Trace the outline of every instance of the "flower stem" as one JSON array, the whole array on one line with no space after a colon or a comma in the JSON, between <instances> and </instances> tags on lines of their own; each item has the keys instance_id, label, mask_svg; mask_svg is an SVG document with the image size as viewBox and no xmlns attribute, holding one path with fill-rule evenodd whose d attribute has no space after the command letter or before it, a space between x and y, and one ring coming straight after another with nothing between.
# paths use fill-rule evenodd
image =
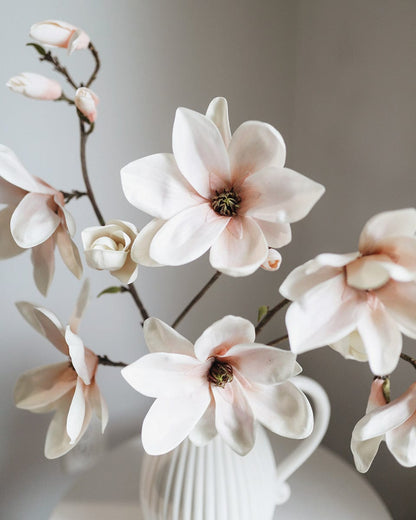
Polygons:
<instances>
[{"instance_id":1,"label":"flower stem","mask_svg":"<svg viewBox=\"0 0 416 520\"><path fill-rule=\"evenodd\" d=\"M95 62L95 67L93 72L90 77L85 86L88 87L94 82L98 74L101 64L98 52L92 42L90 42L88 46L88 48L91 52L94 58Z\"/></svg>"},{"instance_id":2,"label":"flower stem","mask_svg":"<svg viewBox=\"0 0 416 520\"><path fill-rule=\"evenodd\" d=\"M73 79L66 68L60 64L59 59L55 56L52 55L50 51L47 51L43 56L39 58L41 62L42 61L47 61L51 63L56 71L64 76L68 82L74 89L78 89L78 86Z\"/></svg>"},{"instance_id":3,"label":"flower stem","mask_svg":"<svg viewBox=\"0 0 416 520\"><path fill-rule=\"evenodd\" d=\"M84 196L88 196L88 193L86 192L82 192L78 190L72 190L72 192L66 192L61 190L62 195L63 193L64 199L66 204L70 202L71 200L75 198L77 200L80 198Z\"/></svg>"},{"instance_id":4,"label":"flower stem","mask_svg":"<svg viewBox=\"0 0 416 520\"><path fill-rule=\"evenodd\" d=\"M269 309L268 311L262 319L257 325L255 331L256 329L256 335L258 335L263 328L273 317L273 316L288 304L290 303L290 300L286 299L284 299L273 307L274 308Z\"/></svg>"},{"instance_id":5,"label":"flower stem","mask_svg":"<svg viewBox=\"0 0 416 520\"><path fill-rule=\"evenodd\" d=\"M133 283L132 283L125 286L126 292L130 293L140 312L142 316L144 322L148 317L149 319L149 315L141 300ZM143 327L143 321L142 324L141 324Z\"/></svg>"},{"instance_id":6,"label":"flower stem","mask_svg":"<svg viewBox=\"0 0 416 520\"><path fill-rule=\"evenodd\" d=\"M404 353L401 353L400 356L401 359L408 362L416 369L416 359L411 357L408 355Z\"/></svg>"},{"instance_id":7,"label":"flower stem","mask_svg":"<svg viewBox=\"0 0 416 520\"><path fill-rule=\"evenodd\" d=\"M64 92L62 92L61 96L57 99L54 101L63 101L67 102L69 105L73 105L75 104L74 100L71 99L66 96Z\"/></svg>"},{"instance_id":8,"label":"flower stem","mask_svg":"<svg viewBox=\"0 0 416 520\"><path fill-rule=\"evenodd\" d=\"M279 343L288 339L288 335L286 333L286 335L279 337L267 343L267 345L272 346L277 345Z\"/></svg>"},{"instance_id":9,"label":"flower stem","mask_svg":"<svg viewBox=\"0 0 416 520\"><path fill-rule=\"evenodd\" d=\"M128 365L127 364L121 361L117 362L115 362L109 359L107 355L102 355L104 356L98 355L98 364L107 366L120 367L125 367Z\"/></svg>"},{"instance_id":10,"label":"flower stem","mask_svg":"<svg viewBox=\"0 0 416 520\"><path fill-rule=\"evenodd\" d=\"M182 320L188 313L192 308L202 297L221 275L222 272L216 271L210 279L197 294L190 302L181 313L175 320L172 325L174 329Z\"/></svg>"}]
</instances>

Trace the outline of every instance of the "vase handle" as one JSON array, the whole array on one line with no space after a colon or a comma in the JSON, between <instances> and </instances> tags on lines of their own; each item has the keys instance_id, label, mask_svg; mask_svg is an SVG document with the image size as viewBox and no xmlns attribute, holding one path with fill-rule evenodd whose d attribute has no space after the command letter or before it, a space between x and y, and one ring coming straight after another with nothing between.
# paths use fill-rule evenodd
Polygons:
<instances>
[{"instance_id":1,"label":"vase handle","mask_svg":"<svg viewBox=\"0 0 416 520\"><path fill-rule=\"evenodd\" d=\"M297 376L291 381L301 390L311 398L314 410L314 426L311 435L305 439L301 441L297 447L277 465L277 473L278 495L277 499L278 503L283 503L289 498L290 492L289 486L286 484L286 480L308 459L320 444L327 430L330 416L330 403L327 395L322 386L312 379L305 376Z\"/></svg>"}]
</instances>

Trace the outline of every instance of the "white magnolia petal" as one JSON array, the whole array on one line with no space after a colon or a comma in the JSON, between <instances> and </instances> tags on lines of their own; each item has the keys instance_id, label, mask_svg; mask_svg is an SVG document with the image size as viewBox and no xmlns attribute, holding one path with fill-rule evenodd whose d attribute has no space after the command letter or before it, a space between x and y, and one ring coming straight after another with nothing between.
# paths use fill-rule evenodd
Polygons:
<instances>
[{"instance_id":1,"label":"white magnolia petal","mask_svg":"<svg viewBox=\"0 0 416 520\"><path fill-rule=\"evenodd\" d=\"M84 422L86 407L84 392L84 384L80 377L78 377L77 382L70 407L68 412L67 421L67 428L66 426L67 433L70 439L70 444L74 444L80 433Z\"/></svg>"},{"instance_id":2,"label":"white magnolia petal","mask_svg":"<svg viewBox=\"0 0 416 520\"><path fill-rule=\"evenodd\" d=\"M286 168L266 167L248 177L244 183L244 191L248 193L247 200L242 202L241 209L249 216L272 222L282 222L291 223L300 220L306 216L325 191L324 186L292 170Z\"/></svg>"},{"instance_id":3,"label":"white magnolia petal","mask_svg":"<svg viewBox=\"0 0 416 520\"><path fill-rule=\"evenodd\" d=\"M351 441L351 445L350 445L353 455L356 468L359 472L363 473L367 472L371 465L378 451L380 443L384 440L384 435L379 436L362 441L363 440L357 440L353 434Z\"/></svg>"},{"instance_id":4,"label":"white magnolia petal","mask_svg":"<svg viewBox=\"0 0 416 520\"><path fill-rule=\"evenodd\" d=\"M88 387L88 399L91 405L92 409L98 418L101 422L101 431L103 434L107 425L109 416L108 412L108 408L106 403L100 391L98 386L94 380Z\"/></svg>"},{"instance_id":5,"label":"white magnolia petal","mask_svg":"<svg viewBox=\"0 0 416 520\"><path fill-rule=\"evenodd\" d=\"M400 426L386 433L386 441L387 447L401 465L407 467L411 467L416 466L416 412Z\"/></svg>"},{"instance_id":6,"label":"white magnolia petal","mask_svg":"<svg viewBox=\"0 0 416 520\"><path fill-rule=\"evenodd\" d=\"M141 265L152 267L159 267L162 265L155 261L150 257L150 248L153 238L162 227L166 221L161 219L154 219L143 228L141 230L138 234L131 248L131 256L133 261Z\"/></svg>"},{"instance_id":7,"label":"white magnolia petal","mask_svg":"<svg viewBox=\"0 0 416 520\"><path fill-rule=\"evenodd\" d=\"M416 238L412 236L395 236L393 237L389 237L378 242L378 247L399 265L416 274Z\"/></svg>"},{"instance_id":8,"label":"white magnolia petal","mask_svg":"<svg viewBox=\"0 0 416 520\"><path fill-rule=\"evenodd\" d=\"M225 185L231 182L228 154L222 137L216 125L207 117L192 110L184 108L177 108L173 129L172 142L173 152L180 171L197 192L203 197L209 199L211 195L210 177L213 175L222 179Z\"/></svg>"},{"instance_id":9,"label":"white magnolia petal","mask_svg":"<svg viewBox=\"0 0 416 520\"><path fill-rule=\"evenodd\" d=\"M50 196L37 193L28 193L22 200L16 208L12 216L10 223L11 231L14 239L19 246L25 248L31 248L47 240L55 231L60 223L60 219L53 210L49 207Z\"/></svg>"},{"instance_id":10,"label":"white magnolia petal","mask_svg":"<svg viewBox=\"0 0 416 520\"><path fill-rule=\"evenodd\" d=\"M226 355L228 350L235 345L248 343L253 345L255 338L255 328L253 324L246 319L236 316L228 315L210 325L196 341L194 347L196 357L201 361L204 361L210 357L215 356L222 356Z\"/></svg>"},{"instance_id":11,"label":"white magnolia petal","mask_svg":"<svg viewBox=\"0 0 416 520\"><path fill-rule=\"evenodd\" d=\"M274 167L283 168L286 157L286 149L284 141L280 133L271 125L263 122L255 121L246 121L239 126L233 135L229 146L230 164L233 180L233 182L244 179L248 175L252 174L268 167Z\"/></svg>"},{"instance_id":12,"label":"white magnolia petal","mask_svg":"<svg viewBox=\"0 0 416 520\"><path fill-rule=\"evenodd\" d=\"M70 390L76 385L76 376L74 372L67 362L55 364L49 365L43 367L30 370L21 375L16 384L14 391L14 398L15 404L18 408L30 410L31 412L45 411L45 407L54 403Z\"/></svg>"},{"instance_id":13,"label":"white magnolia petal","mask_svg":"<svg viewBox=\"0 0 416 520\"><path fill-rule=\"evenodd\" d=\"M121 179L123 191L128 201L139 209L157 218L168 219L185 209L201 203L201 199L179 170L173 154L160 153L137 160L130 163L121 169Z\"/></svg>"},{"instance_id":14,"label":"white magnolia petal","mask_svg":"<svg viewBox=\"0 0 416 520\"><path fill-rule=\"evenodd\" d=\"M218 432L226 443L235 451L241 455L245 455L252 449L255 439L254 422L254 418L252 410L239 382L234 378L231 382L227 383L224 388L217 386L211 387L215 402L215 424Z\"/></svg>"},{"instance_id":15,"label":"white magnolia petal","mask_svg":"<svg viewBox=\"0 0 416 520\"><path fill-rule=\"evenodd\" d=\"M5 259L13 257L25 251L17 245L11 233L10 228L10 221L15 208L11 206L0 210L0 259Z\"/></svg>"},{"instance_id":16,"label":"white magnolia petal","mask_svg":"<svg viewBox=\"0 0 416 520\"><path fill-rule=\"evenodd\" d=\"M128 251L120 251L97 249L91 249L85 251L85 256L87 263L91 268L99 270L119 271L124 265L129 255Z\"/></svg>"},{"instance_id":17,"label":"white magnolia petal","mask_svg":"<svg viewBox=\"0 0 416 520\"><path fill-rule=\"evenodd\" d=\"M309 291L298 301L291 304L286 314L286 323L292 352L299 353L336 342L344 337L354 330L358 321L360 308L365 302L365 295L346 287L343 273L324 282Z\"/></svg>"},{"instance_id":18,"label":"white magnolia petal","mask_svg":"<svg viewBox=\"0 0 416 520\"><path fill-rule=\"evenodd\" d=\"M79 327L80 322L88 304L89 299L90 287L90 283L88 278L84 280L84 281L82 286L78 297L76 303L74 310L69 321L69 324L72 331L77 332Z\"/></svg>"},{"instance_id":19,"label":"white magnolia petal","mask_svg":"<svg viewBox=\"0 0 416 520\"><path fill-rule=\"evenodd\" d=\"M130 255L129 255L122 268L118 270L113 271L112 270L110 274L118 279L122 283L127 285L134 282L136 280L138 273L138 267L137 263L133 261Z\"/></svg>"},{"instance_id":20,"label":"white magnolia petal","mask_svg":"<svg viewBox=\"0 0 416 520\"><path fill-rule=\"evenodd\" d=\"M365 347L358 331L355 330L344 338L329 345L332 348L341 354L344 358L364 362L368 361L368 356L366 352Z\"/></svg>"},{"instance_id":21,"label":"white magnolia petal","mask_svg":"<svg viewBox=\"0 0 416 520\"><path fill-rule=\"evenodd\" d=\"M201 386L208 386L207 374L209 369L210 363L206 366L194 358L186 355L162 352L156 352L144 356L133 363L122 369L121 373L128 383L137 391L147 396L166 399L183 398L199 390Z\"/></svg>"},{"instance_id":22,"label":"white magnolia petal","mask_svg":"<svg viewBox=\"0 0 416 520\"><path fill-rule=\"evenodd\" d=\"M361 233L359 241L359 246L360 252L368 254L374 251L380 241L389 237L400 236L409 236L413 237L416 231L416 209L412 208L408 208L399 210L383 212L372 217L365 225Z\"/></svg>"},{"instance_id":23,"label":"white magnolia petal","mask_svg":"<svg viewBox=\"0 0 416 520\"><path fill-rule=\"evenodd\" d=\"M207 110L206 115L210 120L212 120L217 127L227 148L229 144L231 139L231 133L229 121L227 100L222 97L215 97L210 103Z\"/></svg>"},{"instance_id":24,"label":"white magnolia petal","mask_svg":"<svg viewBox=\"0 0 416 520\"><path fill-rule=\"evenodd\" d=\"M263 233L267 242L269 247L278 248L282 247L286 245L291 242L292 236L290 224L286 223L276 222L270 222L259 219L254 219L259 226Z\"/></svg>"},{"instance_id":25,"label":"white magnolia petal","mask_svg":"<svg viewBox=\"0 0 416 520\"><path fill-rule=\"evenodd\" d=\"M376 293L378 299L383 302L388 312L403 333L416 340L416 282L403 283L395 282L390 282L380 289Z\"/></svg>"},{"instance_id":26,"label":"white magnolia petal","mask_svg":"<svg viewBox=\"0 0 416 520\"><path fill-rule=\"evenodd\" d=\"M159 263L167 265L182 265L190 262L203 255L212 245L228 224L229 218L218 216L211 208L210 204L206 203L185 210L167 221L156 234L153 239L150 246L150 256Z\"/></svg>"},{"instance_id":27,"label":"white magnolia petal","mask_svg":"<svg viewBox=\"0 0 416 520\"><path fill-rule=\"evenodd\" d=\"M37 307L33 309L33 315L40 325L42 330L42 334L59 350L64 354L68 356L68 347L65 338L62 326L61 324L54 314L49 311L45 312L45 308Z\"/></svg>"},{"instance_id":28,"label":"white magnolia petal","mask_svg":"<svg viewBox=\"0 0 416 520\"><path fill-rule=\"evenodd\" d=\"M268 246L265 238L259 226L253 218L242 217L238 219L241 224L241 236L236 236L233 232L229 225L215 241L210 252L210 262L213 268L230 276L238 277L250 275L259 268L266 259L268 254Z\"/></svg>"},{"instance_id":29,"label":"white magnolia petal","mask_svg":"<svg viewBox=\"0 0 416 520\"><path fill-rule=\"evenodd\" d=\"M79 279L81 278L83 273L83 269L81 260L79 252L77 247L70 237L69 233L61 227L59 227L56 234L56 241L61 257L65 264L72 273Z\"/></svg>"},{"instance_id":30,"label":"white magnolia petal","mask_svg":"<svg viewBox=\"0 0 416 520\"><path fill-rule=\"evenodd\" d=\"M170 451L175 448L188 436L205 412L210 402L211 398L208 386L202 387L196 392L184 399L157 399L148 412L143 422L142 433L142 440L143 446L146 452L151 455L159 455Z\"/></svg>"},{"instance_id":31,"label":"white magnolia petal","mask_svg":"<svg viewBox=\"0 0 416 520\"><path fill-rule=\"evenodd\" d=\"M9 205L13 207L17 206L21 199L28 193L24 190L7 181L0 176L0 203ZM0 147L0 158L1 156L1 145ZM1 169L0 174L1 176Z\"/></svg>"},{"instance_id":32,"label":"white magnolia petal","mask_svg":"<svg viewBox=\"0 0 416 520\"><path fill-rule=\"evenodd\" d=\"M296 361L296 356L292 352L283 350L278 348L255 343L249 344L239 344L230 348L226 354L227 360L230 360L231 365L237 369L248 381L267 385L272 385L283 381L298 374L300 368Z\"/></svg>"},{"instance_id":33,"label":"white magnolia petal","mask_svg":"<svg viewBox=\"0 0 416 520\"><path fill-rule=\"evenodd\" d=\"M299 439L307 437L312 432L313 424L313 414L311 406L304 393L297 388L295 384L288 382L270 386L256 385L246 389L246 393L256 419L270 430L277 434L285 437Z\"/></svg>"},{"instance_id":34,"label":"white magnolia petal","mask_svg":"<svg viewBox=\"0 0 416 520\"><path fill-rule=\"evenodd\" d=\"M212 399L210 404L206 410L204 414L196 425L190 433L189 436L190 441L197 446L204 446L214 438L217 434L217 430L215 424L215 401Z\"/></svg>"},{"instance_id":35,"label":"white magnolia petal","mask_svg":"<svg viewBox=\"0 0 416 520\"><path fill-rule=\"evenodd\" d=\"M70 326L68 325L65 332L65 338L68 345L70 358L73 366L78 375L83 381L87 385L89 385L91 381L90 379L90 375L86 359L86 354L84 345L81 338L71 330Z\"/></svg>"},{"instance_id":36,"label":"white magnolia petal","mask_svg":"<svg viewBox=\"0 0 416 520\"><path fill-rule=\"evenodd\" d=\"M171 327L158 318L150 317L144 323L143 330L145 341L150 352L167 352L181 354L194 357L194 348L191 342L184 337Z\"/></svg>"},{"instance_id":37,"label":"white magnolia petal","mask_svg":"<svg viewBox=\"0 0 416 520\"><path fill-rule=\"evenodd\" d=\"M54 256L55 240L53 236L44 242L32 248L31 255L31 259L33 266L33 272L35 283L39 291L45 296L46 296L54 275L55 267L55 258Z\"/></svg>"}]
</instances>

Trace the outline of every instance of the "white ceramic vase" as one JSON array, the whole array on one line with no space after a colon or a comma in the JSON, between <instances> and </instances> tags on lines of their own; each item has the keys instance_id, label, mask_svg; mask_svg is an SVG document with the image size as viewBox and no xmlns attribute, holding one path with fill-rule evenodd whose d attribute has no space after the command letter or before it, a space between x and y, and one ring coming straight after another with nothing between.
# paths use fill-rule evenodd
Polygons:
<instances>
[{"instance_id":1,"label":"white ceramic vase","mask_svg":"<svg viewBox=\"0 0 416 520\"><path fill-rule=\"evenodd\" d=\"M145 455L141 469L140 486L140 501L143 517L147 520L273 520L275 506L286 501L290 495L290 489L286 481L289 476L300 467L319 445L326 431L330 414L330 407L327 395L319 384L305 376L298 376L292 381L311 398L314 409L315 423L311 436L299 442L298 446L277 465L268 437L264 429L258 425L255 445L248 455L242 457L231 450L219 436L204 447L197 447L187 440L171 452L160 456Z\"/></svg>"}]
</instances>

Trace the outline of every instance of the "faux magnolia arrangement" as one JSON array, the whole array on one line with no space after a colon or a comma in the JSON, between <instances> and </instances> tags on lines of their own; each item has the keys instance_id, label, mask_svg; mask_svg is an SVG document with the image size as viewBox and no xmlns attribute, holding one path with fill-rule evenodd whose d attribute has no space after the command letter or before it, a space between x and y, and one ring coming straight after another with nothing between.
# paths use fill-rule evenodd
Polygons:
<instances>
[{"instance_id":1,"label":"faux magnolia arrangement","mask_svg":"<svg viewBox=\"0 0 416 520\"><path fill-rule=\"evenodd\" d=\"M231 135L226 99L213 98L205 115L185 108L177 109L173 130L173 153L159 153L132 162L121 169L122 190L130 203L153 218L139 233L133 224L120 220L105 221L95 199L87 171L86 144L96 122L98 97L90 88L100 70L99 54L84 31L61 21L43 21L32 26L30 33L41 61L49 62L76 92L73 98L66 95L58 82L35 73L23 73L8 80L9 89L35 99L61 101L75 106L81 134L81 165L86 191L61 192L27 171L9 148L0 147L0 194L2 203L0 237L2 258L9 258L31 248L35 284L45 296L53 277L55 245L71 273L81 279L83 268L76 244L72 240L76 227L67 207L69 201L88 196L100 225L83 229L82 240L86 262L92 269L107 270L122 283L103 292L129 292L142 315L144 336L150 353L129 365L114 361L87 348L78 334L79 323L88 298L88 282L84 284L74 312L66 326L47 308L22 301L16 304L24 319L67 357L60 363L32 370L20 376L15 389L16 406L36 413L55 412L46 436L45 455L49 458L60 457L73 448L85 433L94 412L101 420L103 431L108 421L107 407L95 380L99 365L122 367L122 375L136 391L156 399L143 422L142 441L146 452L156 455L169 452L187 438L200 447L219 434L232 449L244 456L254 445L256 420L277 434L293 438L305 438L312 431L313 418L310 404L295 382L301 369L295 354L328 345L350 360L367 361L374 376L366 413L353 430L351 447L358 471L367 472L383 439L400 465L416 466L416 382L401 396L390 401L389 378L401 358L416 367L416 361L402 353L402 334L416 339L416 210L412 208L380 213L366 223L359 239L358 253L322 254L293 270L279 288L284 299L273 307L260 308L257 326L240 317L228 315L207 328L193 345L174 329L221 274L237 277L252 275L259 267L275 273L281 263L279 248L291 242L290 224L304 218L325 191L323 186L285 167L285 144L279 132L267 123L246 121ZM139 266L184 265L208 252L215 274L171 325L149 316L133 284ZM49 48L65 47L69 53L88 48L96 63L90 78L79 86ZM257 334L277 312L290 303L285 320L288 334L265 345L254 342ZM291 351L274 347L288 338Z\"/></svg>"}]
</instances>

